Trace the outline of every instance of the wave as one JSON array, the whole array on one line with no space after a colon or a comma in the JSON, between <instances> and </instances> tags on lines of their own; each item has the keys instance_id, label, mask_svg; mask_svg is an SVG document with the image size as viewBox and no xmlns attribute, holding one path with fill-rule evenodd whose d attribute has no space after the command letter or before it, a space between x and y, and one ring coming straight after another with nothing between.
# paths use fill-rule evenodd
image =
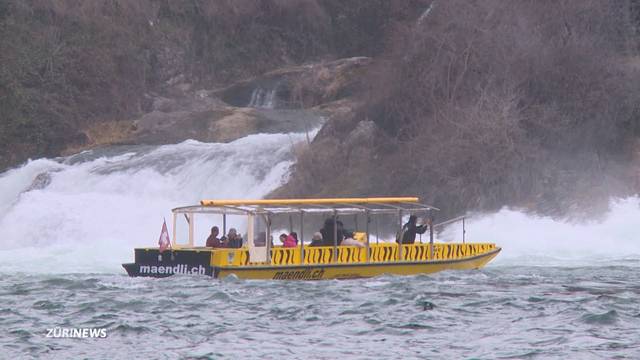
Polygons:
<instances>
[{"instance_id":1,"label":"wave","mask_svg":"<svg viewBox=\"0 0 640 360\"><path fill-rule=\"evenodd\" d=\"M638 233L640 214L640 200L638 197L611 200L610 209L602 218L584 221L557 220L550 217L533 215L516 210L505 208L493 214L475 215L468 219L466 225L466 241L483 242L496 242L503 250L493 263L505 265L539 265L554 266L571 265L582 266L586 265L603 266L620 264L633 265L640 265L640 237ZM445 238L461 237L461 224L456 224L445 232Z\"/></svg>"}]
</instances>

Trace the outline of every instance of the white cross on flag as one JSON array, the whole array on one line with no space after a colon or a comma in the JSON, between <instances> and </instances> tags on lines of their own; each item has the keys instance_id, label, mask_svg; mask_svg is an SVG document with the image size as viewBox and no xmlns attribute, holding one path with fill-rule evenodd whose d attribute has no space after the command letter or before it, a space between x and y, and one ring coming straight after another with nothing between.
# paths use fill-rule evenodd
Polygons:
<instances>
[{"instance_id":1,"label":"white cross on flag","mask_svg":"<svg viewBox=\"0 0 640 360\"><path fill-rule=\"evenodd\" d=\"M168 231L167 229L166 220L164 220L161 232L158 243L159 245L159 250L161 253L168 248L171 248L171 244Z\"/></svg>"}]
</instances>

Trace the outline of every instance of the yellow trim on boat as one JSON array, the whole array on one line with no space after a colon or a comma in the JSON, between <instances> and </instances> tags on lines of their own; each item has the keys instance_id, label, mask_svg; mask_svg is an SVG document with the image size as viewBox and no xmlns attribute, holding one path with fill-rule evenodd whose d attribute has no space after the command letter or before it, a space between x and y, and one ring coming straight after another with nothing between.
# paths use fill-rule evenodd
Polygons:
<instances>
[{"instance_id":1,"label":"yellow trim on boat","mask_svg":"<svg viewBox=\"0 0 640 360\"><path fill-rule=\"evenodd\" d=\"M246 200L201 200L201 206L221 206L266 205L297 205L332 204L359 204L382 203L415 203L419 202L419 197L375 197L371 198L325 198L303 199L268 199Z\"/></svg>"},{"instance_id":2,"label":"yellow trim on boat","mask_svg":"<svg viewBox=\"0 0 640 360\"><path fill-rule=\"evenodd\" d=\"M303 280L341 279L374 277L385 274L400 275L412 275L433 273L445 270L469 270L482 268L500 252L501 248L494 248L489 252L465 258L423 262L399 262L377 263L343 264L321 264L290 266L240 266L220 267L216 272L217 278L223 278L233 274L237 277L243 279Z\"/></svg>"},{"instance_id":3,"label":"yellow trim on boat","mask_svg":"<svg viewBox=\"0 0 640 360\"><path fill-rule=\"evenodd\" d=\"M347 264L360 264L414 262L437 261L457 260L469 258L489 253L498 248L492 243L434 243L432 258L431 245L427 243L423 244L419 243L402 245L402 251L399 250L400 245L395 243L370 244L370 256L367 262L367 249L363 247L343 246L337 246L337 261L333 260L333 247L304 247L304 257L300 257L301 247L289 248L278 246L271 248L271 261L270 266L281 266ZM250 262L249 251L245 248L236 249L222 248L211 249L212 253L210 265L219 267L232 266L250 267L260 265Z\"/></svg>"}]
</instances>

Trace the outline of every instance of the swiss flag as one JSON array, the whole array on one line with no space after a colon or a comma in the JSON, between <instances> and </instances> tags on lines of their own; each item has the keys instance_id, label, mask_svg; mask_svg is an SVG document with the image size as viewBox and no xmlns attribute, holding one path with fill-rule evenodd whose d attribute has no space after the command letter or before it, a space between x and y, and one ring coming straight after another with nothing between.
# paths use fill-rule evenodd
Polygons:
<instances>
[{"instance_id":1,"label":"swiss flag","mask_svg":"<svg viewBox=\"0 0 640 360\"><path fill-rule=\"evenodd\" d=\"M158 243L159 245L159 250L161 253L167 249L167 248L171 248L171 244L168 231L167 229L166 220L164 220L161 232Z\"/></svg>"}]
</instances>

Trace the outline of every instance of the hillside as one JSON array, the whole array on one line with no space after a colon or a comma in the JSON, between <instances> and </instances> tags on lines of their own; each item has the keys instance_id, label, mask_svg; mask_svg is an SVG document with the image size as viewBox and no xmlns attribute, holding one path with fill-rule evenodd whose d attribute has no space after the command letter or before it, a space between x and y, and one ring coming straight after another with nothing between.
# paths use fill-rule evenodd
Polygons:
<instances>
[{"instance_id":1,"label":"hillside","mask_svg":"<svg viewBox=\"0 0 640 360\"><path fill-rule=\"evenodd\" d=\"M284 66L344 57L377 55L382 49L380 41L394 22L417 16L414 12L421 1L410 1L398 6L385 1L357 1L346 4L340 1L255 1L249 0L203 1L106 0L92 1L11 1L0 1L0 117L0 168L18 164L30 157L57 156L68 146L80 146L88 141L86 131L96 124L130 120L153 110L155 98L181 98L190 90L221 87Z\"/></svg>"},{"instance_id":2,"label":"hillside","mask_svg":"<svg viewBox=\"0 0 640 360\"><path fill-rule=\"evenodd\" d=\"M228 141L257 131L282 131L283 127L271 120L280 114L247 107L253 90L260 86L277 84L276 102L287 108L302 108L325 116L329 119L313 142L299 147L290 181L271 196L417 194L443 208L447 214L515 206L549 214L590 213L607 205L610 196L626 196L640 192L640 121L637 116L640 93L637 25L639 21L636 1L461 1L416 0L408 1L359 0L267 1L234 0L216 1L70 1L0 1L0 169L18 165L29 158L58 156L91 147L116 143L162 143L194 138L204 141Z\"/></svg>"}]
</instances>

